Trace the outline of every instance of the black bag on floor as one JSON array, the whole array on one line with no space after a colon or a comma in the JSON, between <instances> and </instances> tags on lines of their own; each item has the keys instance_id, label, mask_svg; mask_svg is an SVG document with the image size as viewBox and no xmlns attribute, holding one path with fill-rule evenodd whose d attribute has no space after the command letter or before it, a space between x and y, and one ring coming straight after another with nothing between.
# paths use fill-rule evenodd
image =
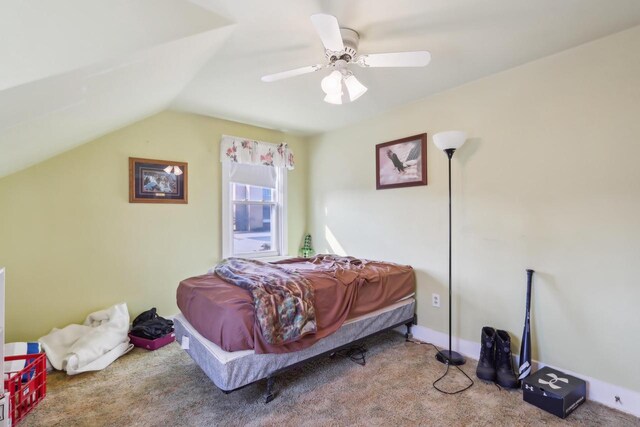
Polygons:
<instances>
[{"instance_id":1,"label":"black bag on floor","mask_svg":"<svg viewBox=\"0 0 640 427\"><path fill-rule=\"evenodd\" d=\"M159 338L173 332L173 321L161 317L157 315L156 309L155 307L142 313L133 320L132 327L130 333L135 336L151 340Z\"/></svg>"}]
</instances>

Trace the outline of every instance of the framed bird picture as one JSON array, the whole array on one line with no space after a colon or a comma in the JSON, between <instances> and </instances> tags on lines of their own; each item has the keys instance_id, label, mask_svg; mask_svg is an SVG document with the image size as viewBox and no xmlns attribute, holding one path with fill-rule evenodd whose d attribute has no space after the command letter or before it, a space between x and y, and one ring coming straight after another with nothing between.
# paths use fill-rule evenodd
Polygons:
<instances>
[{"instance_id":1,"label":"framed bird picture","mask_svg":"<svg viewBox=\"0 0 640 427\"><path fill-rule=\"evenodd\" d=\"M129 158L129 203L179 203L184 204L188 203L187 193L188 189L187 185L188 165L184 162L157 160L137 158Z\"/></svg>"},{"instance_id":2,"label":"framed bird picture","mask_svg":"<svg viewBox=\"0 0 640 427\"><path fill-rule=\"evenodd\" d=\"M427 154L426 149L427 133L416 135L376 145L376 189L383 189L414 186L427 185Z\"/></svg>"}]
</instances>

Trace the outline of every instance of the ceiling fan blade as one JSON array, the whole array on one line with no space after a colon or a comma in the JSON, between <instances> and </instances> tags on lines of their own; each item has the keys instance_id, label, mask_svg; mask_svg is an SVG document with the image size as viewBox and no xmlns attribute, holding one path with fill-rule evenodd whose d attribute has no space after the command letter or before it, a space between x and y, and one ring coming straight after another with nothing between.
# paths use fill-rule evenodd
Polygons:
<instances>
[{"instance_id":1,"label":"ceiling fan blade","mask_svg":"<svg viewBox=\"0 0 640 427\"><path fill-rule=\"evenodd\" d=\"M325 48L326 49L335 52L339 52L344 50L344 46L338 22L336 17L328 14L315 14L311 16L311 20Z\"/></svg>"},{"instance_id":2,"label":"ceiling fan blade","mask_svg":"<svg viewBox=\"0 0 640 427\"><path fill-rule=\"evenodd\" d=\"M317 65L308 66L294 69L264 76L260 78L264 82L272 82L309 73L314 72L325 67L324 65L320 64L315 64Z\"/></svg>"},{"instance_id":3,"label":"ceiling fan blade","mask_svg":"<svg viewBox=\"0 0 640 427\"><path fill-rule=\"evenodd\" d=\"M362 67L420 67L425 66L431 61L431 54L427 51L413 51L411 52L385 53L362 55L357 58L356 63Z\"/></svg>"}]
</instances>

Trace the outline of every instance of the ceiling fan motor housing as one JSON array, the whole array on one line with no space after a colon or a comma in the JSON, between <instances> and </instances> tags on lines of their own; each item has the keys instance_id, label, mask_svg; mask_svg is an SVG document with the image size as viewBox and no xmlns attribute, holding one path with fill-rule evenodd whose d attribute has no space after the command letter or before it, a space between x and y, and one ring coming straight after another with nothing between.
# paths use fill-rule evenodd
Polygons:
<instances>
[{"instance_id":1,"label":"ceiling fan motor housing","mask_svg":"<svg viewBox=\"0 0 640 427\"><path fill-rule=\"evenodd\" d=\"M337 60L344 60L350 62L354 60L357 54L358 47L359 41L359 34L355 31L351 29L345 28L340 28L340 31L342 38L344 46L344 52L332 52L328 50L326 51L326 55L329 60L333 63Z\"/></svg>"}]
</instances>

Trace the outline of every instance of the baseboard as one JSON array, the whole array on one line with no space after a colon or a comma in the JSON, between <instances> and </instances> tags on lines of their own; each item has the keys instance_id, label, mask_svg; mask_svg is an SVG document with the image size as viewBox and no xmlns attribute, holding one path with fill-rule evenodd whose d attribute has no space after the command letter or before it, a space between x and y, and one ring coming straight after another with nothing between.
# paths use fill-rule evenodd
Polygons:
<instances>
[{"instance_id":1,"label":"baseboard","mask_svg":"<svg viewBox=\"0 0 640 427\"><path fill-rule=\"evenodd\" d=\"M634 391L571 371L561 367L557 367L539 362L534 360L532 364L534 370L547 366L557 369L568 374L582 379L587 382L587 399L597 402L609 407L640 417L640 392ZM448 347L448 335L420 325L414 325L412 328L413 337L418 340L432 343L440 347ZM471 359L477 360L480 350L480 343L452 337L452 350L456 351ZM515 359L514 366L518 366L518 357L516 354Z\"/></svg>"}]
</instances>

